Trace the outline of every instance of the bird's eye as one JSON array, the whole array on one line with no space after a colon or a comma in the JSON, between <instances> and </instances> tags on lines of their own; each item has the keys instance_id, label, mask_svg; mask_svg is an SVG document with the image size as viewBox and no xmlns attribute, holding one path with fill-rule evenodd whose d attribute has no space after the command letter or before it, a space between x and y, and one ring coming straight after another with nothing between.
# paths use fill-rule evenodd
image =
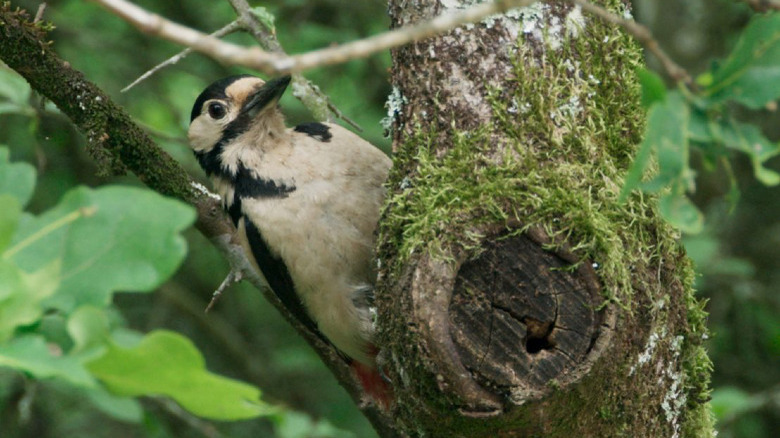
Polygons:
<instances>
[{"instance_id":1,"label":"bird's eye","mask_svg":"<svg viewBox=\"0 0 780 438\"><path fill-rule=\"evenodd\" d=\"M226 113L226 109L224 105L217 102L213 102L208 105L208 112L210 117L216 120L218 120L224 117Z\"/></svg>"}]
</instances>

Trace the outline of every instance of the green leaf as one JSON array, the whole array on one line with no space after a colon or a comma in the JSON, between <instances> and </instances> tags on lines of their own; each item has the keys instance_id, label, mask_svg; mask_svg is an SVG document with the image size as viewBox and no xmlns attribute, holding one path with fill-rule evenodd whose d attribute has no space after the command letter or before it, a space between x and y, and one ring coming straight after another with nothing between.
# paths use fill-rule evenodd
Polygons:
<instances>
[{"instance_id":1,"label":"green leaf","mask_svg":"<svg viewBox=\"0 0 780 438\"><path fill-rule=\"evenodd\" d=\"M754 161L754 174L757 179L766 185L771 186L777 185L780 181L780 174L772 170L765 168Z\"/></svg>"},{"instance_id":2,"label":"green leaf","mask_svg":"<svg viewBox=\"0 0 780 438\"><path fill-rule=\"evenodd\" d=\"M689 166L689 124L691 117L689 105L682 95L676 91L668 92L665 100L656 102L650 109L644 141L627 176L626 181L620 196L623 200L632 189L638 186L645 192L656 192L664 189L668 190L659 199L659 210L668 222L685 232L694 233L701 231L703 224L703 214L685 197L688 188L693 186L693 172ZM658 165L658 173L651 181L639 184L652 152L655 152Z\"/></svg>"},{"instance_id":3,"label":"green leaf","mask_svg":"<svg viewBox=\"0 0 780 438\"><path fill-rule=\"evenodd\" d=\"M718 123L716 120L721 116L714 114L709 114L702 110L691 106L688 135L691 146L699 149L702 153L704 169L708 171L713 171L726 155L723 145L713 138L712 130L712 126ZM736 181L730 173L731 188L735 191L731 194L733 199L737 198L733 195L738 195Z\"/></svg>"},{"instance_id":4,"label":"green leaf","mask_svg":"<svg viewBox=\"0 0 780 438\"><path fill-rule=\"evenodd\" d=\"M110 186L98 189L78 188L67 193L56 207L40 216L23 221L17 233L12 257L22 269L32 270L51 259L62 257L62 283L48 304L68 312L83 304L105 307L110 301L113 291L151 291L165 280L176 270L186 254L186 243L179 233L194 220L194 210L182 202L163 197L151 191L137 188Z\"/></svg>"},{"instance_id":5,"label":"green leaf","mask_svg":"<svg viewBox=\"0 0 780 438\"><path fill-rule=\"evenodd\" d=\"M59 285L61 262L57 258L51 262L47 266L32 274L26 273L7 260L0 258L0 342L4 342L10 338L17 327L31 324L39 320L44 312L43 301L52 295Z\"/></svg>"},{"instance_id":6,"label":"green leaf","mask_svg":"<svg viewBox=\"0 0 780 438\"><path fill-rule=\"evenodd\" d=\"M698 86L705 88L711 86L713 82L713 78L712 71L708 71L701 74L697 77L695 81Z\"/></svg>"},{"instance_id":7,"label":"green leaf","mask_svg":"<svg viewBox=\"0 0 780 438\"><path fill-rule=\"evenodd\" d=\"M26 163L9 163L9 150L5 147L0 147L0 194L6 193L15 196L22 206L26 205L32 195L35 184L36 173L34 167Z\"/></svg>"},{"instance_id":8,"label":"green leaf","mask_svg":"<svg viewBox=\"0 0 780 438\"><path fill-rule=\"evenodd\" d=\"M100 386L84 390L86 397L102 412L118 420L131 423L140 423L143 418L143 409L137 399L126 397L120 397L112 394Z\"/></svg>"},{"instance_id":9,"label":"green leaf","mask_svg":"<svg viewBox=\"0 0 780 438\"><path fill-rule=\"evenodd\" d=\"M750 410L757 404L753 397L741 389L734 387L724 387L713 390L711 404L712 410L718 420L721 420L729 415L733 415Z\"/></svg>"},{"instance_id":10,"label":"green leaf","mask_svg":"<svg viewBox=\"0 0 780 438\"><path fill-rule=\"evenodd\" d=\"M713 117L701 110L694 107L691 109L689 123L688 132L689 140L702 143L713 142L713 137L711 133L711 126L714 122Z\"/></svg>"},{"instance_id":11,"label":"green leaf","mask_svg":"<svg viewBox=\"0 0 780 438\"><path fill-rule=\"evenodd\" d=\"M11 241L20 219L22 211L20 202L16 198L9 194L0 194L0 253L1 255Z\"/></svg>"},{"instance_id":12,"label":"green leaf","mask_svg":"<svg viewBox=\"0 0 780 438\"><path fill-rule=\"evenodd\" d=\"M642 67L637 72L642 91L641 103L644 108L650 108L654 103L662 101L666 98L666 87L661 77L655 73Z\"/></svg>"},{"instance_id":13,"label":"green leaf","mask_svg":"<svg viewBox=\"0 0 780 438\"><path fill-rule=\"evenodd\" d=\"M689 116L688 106L679 92L674 91L667 94L667 98L654 104L650 109L644 139L638 151L620 194L620 199L625 199L632 190L639 187L650 157L653 152L657 153L659 165L659 174L651 181L642 185L643 190L654 191L671 183L675 180L688 177L688 135L687 131Z\"/></svg>"},{"instance_id":14,"label":"green leaf","mask_svg":"<svg viewBox=\"0 0 780 438\"><path fill-rule=\"evenodd\" d=\"M733 120L729 120L718 125L718 129L713 130L715 140L723 143L726 147L743 152L749 156L753 165L755 177L764 184L770 186L780 184L780 175L773 171L764 167L765 162L776 155L780 154L780 145L769 141L761 132L757 126L749 124L737 122Z\"/></svg>"},{"instance_id":15,"label":"green leaf","mask_svg":"<svg viewBox=\"0 0 780 438\"><path fill-rule=\"evenodd\" d=\"M0 366L10 367L30 374L38 379L57 377L77 386L90 387L95 386L95 381L78 360L72 357L60 356L49 348L41 336L28 335L14 338L5 344L0 344Z\"/></svg>"},{"instance_id":16,"label":"green leaf","mask_svg":"<svg viewBox=\"0 0 780 438\"><path fill-rule=\"evenodd\" d=\"M748 25L728 58L705 77L709 80L700 80L699 83L711 82L704 91L704 95L708 97L712 103L719 103L729 100L734 100L754 109L761 108L780 97L780 14L755 15Z\"/></svg>"},{"instance_id":17,"label":"green leaf","mask_svg":"<svg viewBox=\"0 0 780 438\"><path fill-rule=\"evenodd\" d=\"M155 331L146 336L137 347L128 350L111 344L106 354L88 364L88 369L115 394L127 396L169 396L191 413L207 418L219 420L234 420L250 418L273 413L272 409L261 401L259 389L247 384L210 373L206 370L203 357L190 340L173 332Z\"/></svg>"},{"instance_id":18,"label":"green leaf","mask_svg":"<svg viewBox=\"0 0 780 438\"><path fill-rule=\"evenodd\" d=\"M703 233L696 235L684 236L682 242L686 250L686 254L698 268L711 265L719 254L719 248L720 244L718 240L713 237L712 233Z\"/></svg>"},{"instance_id":19,"label":"green leaf","mask_svg":"<svg viewBox=\"0 0 780 438\"><path fill-rule=\"evenodd\" d=\"M68 319L67 326L67 331L74 343L73 348L70 353L73 354L85 353L91 350L100 349L105 345L109 335L109 324L107 316L103 310L92 306L81 306L72 313Z\"/></svg>"},{"instance_id":20,"label":"green leaf","mask_svg":"<svg viewBox=\"0 0 780 438\"><path fill-rule=\"evenodd\" d=\"M702 214L699 210L685 195L684 190L677 190L662 195L659 201L659 210L666 220L672 225L684 232L692 234L699 233L703 229L704 219Z\"/></svg>"},{"instance_id":21,"label":"green leaf","mask_svg":"<svg viewBox=\"0 0 780 438\"><path fill-rule=\"evenodd\" d=\"M31 116L35 115L35 112L30 106L22 107L16 104L7 102L0 102L0 114L19 114L27 116Z\"/></svg>"}]
</instances>

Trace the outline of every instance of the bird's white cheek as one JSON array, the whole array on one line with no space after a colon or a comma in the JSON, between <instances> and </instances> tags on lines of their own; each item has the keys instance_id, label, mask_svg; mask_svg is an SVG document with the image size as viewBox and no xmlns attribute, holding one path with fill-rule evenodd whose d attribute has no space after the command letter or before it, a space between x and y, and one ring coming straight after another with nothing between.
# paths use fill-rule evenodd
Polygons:
<instances>
[{"instance_id":1,"label":"bird's white cheek","mask_svg":"<svg viewBox=\"0 0 780 438\"><path fill-rule=\"evenodd\" d=\"M191 125L188 132L189 143L194 151L199 152L207 152L216 145L216 143L220 140L222 133L221 128L213 124L206 123L201 118L197 118Z\"/></svg>"}]
</instances>

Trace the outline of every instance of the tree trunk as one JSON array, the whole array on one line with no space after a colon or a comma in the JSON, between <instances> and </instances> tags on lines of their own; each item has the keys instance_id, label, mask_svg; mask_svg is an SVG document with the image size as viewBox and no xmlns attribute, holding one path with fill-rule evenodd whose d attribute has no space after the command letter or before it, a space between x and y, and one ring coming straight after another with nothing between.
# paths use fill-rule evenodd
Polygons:
<instances>
[{"instance_id":1,"label":"tree trunk","mask_svg":"<svg viewBox=\"0 0 780 438\"><path fill-rule=\"evenodd\" d=\"M693 272L674 231L657 216L654 199L634 193L625 203L617 200L625 172L642 135L643 115L635 72L642 64L640 49L619 29L587 17L566 3L541 3L393 51L393 94L395 167L390 179L390 201L379 230L381 269L377 300L382 350L380 360L396 391L395 421L402 432L411 436L531 436L644 437L711 436L713 428L707 403L710 363L702 346L705 315L692 290ZM463 0L390 0L390 13L394 27L412 24L474 2ZM627 2L607 0L600 3L617 12L628 14Z\"/></svg>"}]
</instances>

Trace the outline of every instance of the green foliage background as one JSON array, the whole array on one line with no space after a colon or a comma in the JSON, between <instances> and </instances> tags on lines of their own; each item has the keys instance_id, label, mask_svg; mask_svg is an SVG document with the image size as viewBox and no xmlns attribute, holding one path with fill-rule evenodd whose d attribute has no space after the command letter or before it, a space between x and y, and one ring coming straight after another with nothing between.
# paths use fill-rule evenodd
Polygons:
<instances>
[{"instance_id":1,"label":"green foliage background","mask_svg":"<svg viewBox=\"0 0 780 438\"><path fill-rule=\"evenodd\" d=\"M229 268L213 247L193 229L185 232L189 252L177 274L152 294L115 294L113 300L121 313L114 316L141 333L157 329L173 330L188 336L203 354L208 370L256 385L263 389L263 399L285 407L277 414L260 419L212 424L181 412L165 401L145 399L142 419L97 411L86 394L58 381L33 382L14 371L0 368L0 437L122 436L133 437L239 436L318 437L375 436L368 425L317 358L257 292L247 285L234 286L207 317L202 311ZM715 363L713 400L722 437L767 437L780 428L780 304L775 284L780 282L780 192L756 182L750 160L736 154L733 169L743 193L731 214L722 196L732 193L723 167L699 174L694 202L706 214L704 233L685 239L690 253L698 265L700 294L709 298L710 326L714 335L709 345ZM180 47L142 34L93 3L75 0L49 0L45 17L58 27L51 35L57 52L129 110L165 149L199 178L204 178L185 142L191 104L203 88L216 78L245 71L227 68L196 54L162 71L125 94L118 91L157 63L178 52ZM84 141L63 116L40 105L40 98L24 94L24 86L2 76L0 94L12 97L0 100L0 144L10 146L11 161L32 163L39 177L28 210L39 215L57 205L67 191L78 185L97 187L108 184L139 185L133 176L102 178L84 150ZM746 7L727 0L636 0L637 19L650 25L674 58L695 74L705 70L713 57L724 57L751 14ZM263 6L276 16L276 31L287 52L296 53L374 34L387 28L386 3L380 0L278 0L249 3ZM388 80L389 54L307 72L343 112L364 127L363 136L374 144L389 147L378 121L385 115L383 104L390 91ZM135 2L179 22L208 32L219 28L236 17L226 1L203 0L162 2L147 0ZM777 112L741 110L742 121L758 123L772 141L780 139ZM281 101L291 125L309 119L307 111L289 94ZM248 35L232 35L227 39L251 45ZM12 2L34 12L38 1ZM778 170L778 160L773 158L766 167ZM693 162L703 166L702 157L693 154ZM152 211L149 216L165 215L167 211Z\"/></svg>"},{"instance_id":2,"label":"green foliage background","mask_svg":"<svg viewBox=\"0 0 780 438\"><path fill-rule=\"evenodd\" d=\"M729 154L740 193L734 192L723 164L708 165L702 153L691 153L698 186L692 200L705 214L704 232L683 239L700 275L696 285L701 295L709 299L707 307L712 338L708 346L714 363L712 404L716 414L720 437L772 437L780 429L780 296L777 284L780 274L780 190L762 185L755 177L753 164L747 156L737 153ZM682 2L674 0L635 1L637 19L649 25L667 52L694 75L704 72L734 49L739 35L753 15L747 5L727 0L699 0ZM747 109L731 105L740 121L758 126L767 138L776 143L780 138L780 125L777 111ZM768 161L767 168L778 171L780 160L776 157Z\"/></svg>"}]
</instances>

